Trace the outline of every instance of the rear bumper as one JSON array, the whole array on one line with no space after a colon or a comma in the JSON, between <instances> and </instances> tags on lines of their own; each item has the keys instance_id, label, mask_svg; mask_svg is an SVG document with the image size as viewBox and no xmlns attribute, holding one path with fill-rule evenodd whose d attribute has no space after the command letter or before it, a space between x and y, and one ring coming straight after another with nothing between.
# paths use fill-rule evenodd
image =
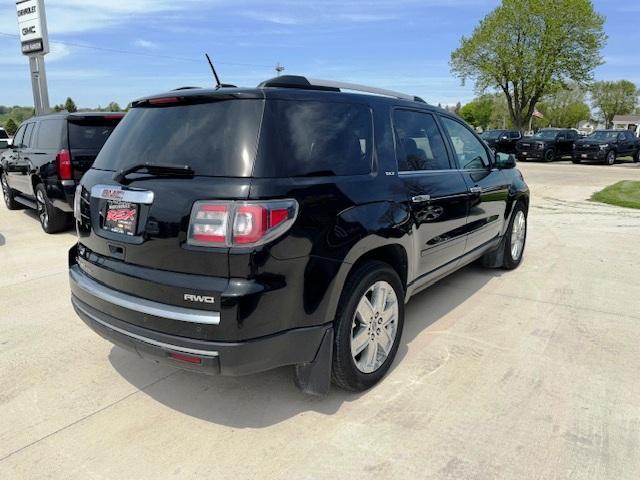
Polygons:
<instances>
[{"instance_id":1,"label":"rear bumper","mask_svg":"<svg viewBox=\"0 0 640 480\"><path fill-rule=\"evenodd\" d=\"M516 154L516 158L521 160L532 159L543 159L545 150L535 150L531 149L533 150L522 151L518 151Z\"/></svg>"},{"instance_id":2,"label":"rear bumper","mask_svg":"<svg viewBox=\"0 0 640 480\"><path fill-rule=\"evenodd\" d=\"M133 352L144 358L164 364L204 373L235 376L255 373L287 365L309 363L314 360L324 337L331 329L331 324L312 327L295 329L261 338L239 342L218 342L195 339L163 333L127 323L126 318L117 318L98 309L91 305L91 297L84 294L81 300L77 294L81 291L85 291L80 283L85 274L76 270L69 275L72 293L71 301L76 312L83 321L97 333L114 344ZM174 359L171 354L186 355L198 363ZM95 305L99 305L104 299L97 297Z\"/></svg>"},{"instance_id":3,"label":"rear bumper","mask_svg":"<svg viewBox=\"0 0 640 480\"><path fill-rule=\"evenodd\" d=\"M47 195L55 207L67 213L72 213L76 187L76 182L73 180L64 180L48 186Z\"/></svg>"}]
</instances>

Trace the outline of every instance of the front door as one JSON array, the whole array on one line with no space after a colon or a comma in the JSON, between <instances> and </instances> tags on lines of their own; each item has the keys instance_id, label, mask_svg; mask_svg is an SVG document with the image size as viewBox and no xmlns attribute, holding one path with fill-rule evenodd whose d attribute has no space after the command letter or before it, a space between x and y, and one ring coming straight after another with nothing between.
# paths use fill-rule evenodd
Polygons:
<instances>
[{"instance_id":1,"label":"front door","mask_svg":"<svg viewBox=\"0 0 640 480\"><path fill-rule=\"evenodd\" d=\"M456 170L445 141L443 133L432 113L410 110L395 110L394 115L394 125L398 158L399 176L412 214L414 246L417 263L415 270L420 278L445 266L455 263L464 252L465 244L465 229L469 197L467 186L461 173Z\"/></svg>"},{"instance_id":2,"label":"front door","mask_svg":"<svg viewBox=\"0 0 640 480\"><path fill-rule=\"evenodd\" d=\"M465 251L466 254L483 247L501 234L503 229L509 190L509 183L502 171L494 168L489 153L479 138L464 124L451 118L443 116L441 120L448 138L456 155L459 168L470 194L469 201L469 211L466 228L468 234Z\"/></svg>"}]
</instances>

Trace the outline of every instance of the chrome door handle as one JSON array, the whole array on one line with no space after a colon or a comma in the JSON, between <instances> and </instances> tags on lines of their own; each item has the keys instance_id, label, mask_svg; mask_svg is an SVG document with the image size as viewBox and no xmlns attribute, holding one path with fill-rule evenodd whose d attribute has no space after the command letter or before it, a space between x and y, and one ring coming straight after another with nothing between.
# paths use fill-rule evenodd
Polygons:
<instances>
[{"instance_id":1,"label":"chrome door handle","mask_svg":"<svg viewBox=\"0 0 640 480\"><path fill-rule=\"evenodd\" d=\"M427 202L431 200L431 196L429 195L417 195L419 196L415 196L411 199L413 203L422 203Z\"/></svg>"},{"instance_id":2,"label":"chrome door handle","mask_svg":"<svg viewBox=\"0 0 640 480\"><path fill-rule=\"evenodd\" d=\"M471 187L469 190L470 193L482 193L483 190L482 187Z\"/></svg>"}]
</instances>

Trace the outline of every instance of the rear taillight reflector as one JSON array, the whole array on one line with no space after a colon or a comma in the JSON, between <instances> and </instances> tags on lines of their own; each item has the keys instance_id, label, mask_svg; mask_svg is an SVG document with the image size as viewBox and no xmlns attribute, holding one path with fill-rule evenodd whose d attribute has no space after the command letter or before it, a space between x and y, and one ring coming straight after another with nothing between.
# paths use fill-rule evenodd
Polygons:
<instances>
[{"instance_id":1,"label":"rear taillight reflector","mask_svg":"<svg viewBox=\"0 0 640 480\"><path fill-rule=\"evenodd\" d=\"M194 364L201 364L203 360L199 357L192 356L179 353L170 352L169 355L172 358L179 361L186 362Z\"/></svg>"},{"instance_id":2,"label":"rear taillight reflector","mask_svg":"<svg viewBox=\"0 0 640 480\"><path fill-rule=\"evenodd\" d=\"M73 180L71 157L69 150L63 149L58 152L56 159L59 178L62 180Z\"/></svg>"},{"instance_id":3,"label":"rear taillight reflector","mask_svg":"<svg viewBox=\"0 0 640 480\"><path fill-rule=\"evenodd\" d=\"M294 222L297 215L298 205L295 200L276 200L278 201L240 202L200 201L194 204L191 216L187 244L201 246L254 246L262 244L274 239L286 232Z\"/></svg>"}]
</instances>

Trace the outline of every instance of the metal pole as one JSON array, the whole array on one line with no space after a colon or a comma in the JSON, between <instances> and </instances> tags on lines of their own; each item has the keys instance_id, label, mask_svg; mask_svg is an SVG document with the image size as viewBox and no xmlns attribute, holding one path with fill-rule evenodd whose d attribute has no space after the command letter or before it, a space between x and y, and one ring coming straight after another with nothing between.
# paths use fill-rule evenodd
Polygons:
<instances>
[{"instance_id":1,"label":"metal pole","mask_svg":"<svg viewBox=\"0 0 640 480\"><path fill-rule=\"evenodd\" d=\"M37 115L44 115L50 113L50 108L46 72L43 55L30 55L29 60L34 100L34 105Z\"/></svg>"}]
</instances>

